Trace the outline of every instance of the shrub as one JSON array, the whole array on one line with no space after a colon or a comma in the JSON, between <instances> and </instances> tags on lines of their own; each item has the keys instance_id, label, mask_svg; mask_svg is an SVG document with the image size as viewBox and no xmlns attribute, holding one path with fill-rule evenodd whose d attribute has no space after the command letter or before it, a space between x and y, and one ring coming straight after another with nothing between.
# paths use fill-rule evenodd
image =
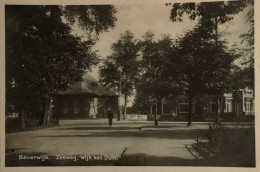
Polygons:
<instances>
[{"instance_id":1,"label":"shrub","mask_svg":"<svg viewBox=\"0 0 260 172\"><path fill-rule=\"evenodd\" d=\"M235 165L244 166L254 166L255 162L255 134L254 127L246 128L225 128L221 125L211 124L209 126L209 130L206 135L204 142L198 139L196 144L194 144L194 148L203 156L207 159L213 159L216 163L232 165L237 166Z\"/></svg>"}]
</instances>

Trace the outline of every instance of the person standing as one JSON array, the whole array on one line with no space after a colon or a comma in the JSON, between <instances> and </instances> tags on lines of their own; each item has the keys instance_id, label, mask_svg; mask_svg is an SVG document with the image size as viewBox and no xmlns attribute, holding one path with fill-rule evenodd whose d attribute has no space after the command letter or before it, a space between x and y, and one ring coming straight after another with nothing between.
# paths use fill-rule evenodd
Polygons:
<instances>
[{"instance_id":1,"label":"person standing","mask_svg":"<svg viewBox=\"0 0 260 172\"><path fill-rule=\"evenodd\" d=\"M111 108L109 108L107 112L108 122L109 120L109 126L112 127L112 122L114 115L114 114Z\"/></svg>"}]
</instances>

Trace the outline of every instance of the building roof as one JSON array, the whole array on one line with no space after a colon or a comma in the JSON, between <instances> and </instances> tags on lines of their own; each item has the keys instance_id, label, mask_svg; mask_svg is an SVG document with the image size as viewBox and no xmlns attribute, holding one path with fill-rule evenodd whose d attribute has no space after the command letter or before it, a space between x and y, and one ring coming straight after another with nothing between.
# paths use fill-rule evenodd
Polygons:
<instances>
[{"instance_id":1,"label":"building roof","mask_svg":"<svg viewBox=\"0 0 260 172\"><path fill-rule=\"evenodd\" d=\"M89 74L87 73L83 76L83 80L82 81L77 83L73 85L68 89L65 91L59 92L59 95L85 95L102 96L118 96L117 94L104 87L93 77Z\"/></svg>"}]
</instances>

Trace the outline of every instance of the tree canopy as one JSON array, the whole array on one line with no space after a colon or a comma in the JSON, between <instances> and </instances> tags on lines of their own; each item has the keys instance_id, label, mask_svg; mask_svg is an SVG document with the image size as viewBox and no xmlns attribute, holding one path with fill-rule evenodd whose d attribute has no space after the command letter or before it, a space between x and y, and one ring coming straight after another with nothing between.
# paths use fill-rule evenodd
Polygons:
<instances>
[{"instance_id":1,"label":"tree canopy","mask_svg":"<svg viewBox=\"0 0 260 172\"><path fill-rule=\"evenodd\" d=\"M138 55L139 49L139 43L137 39L135 39L133 34L128 30L121 34L119 40L111 45L112 54L105 59L102 66L100 68L100 74L101 82L106 86L113 89L123 95L124 95L125 99L124 111L124 115L126 115L126 111L127 97L131 95L133 90L135 86L135 82L137 78L139 71L139 64L138 60L139 54Z\"/></svg>"},{"instance_id":2,"label":"tree canopy","mask_svg":"<svg viewBox=\"0 0 260 172\"><path fill-rule=\"evenodd\" d=\"M227 51L225 45L221 39L221 35L219 32L219 25L223 24L233 19L233 16L237 14L243 10L248 4L249 0L243 1L228 1L210 2L188 3L182 3L184 4L177 3L173 3L170 18L173 22L182 21L183 15L187 14L190 20L194 20L198 19L198 28L202 31L201 34L202 38L207 40L206 42L210 43L215 42L211 45L206 45L210 53L207 55L212 57L212 61L209 65L205 66L205 70L201 76L201 79L205 78L209 79L207 80L205 90L209 90L217 95L222 95L225 91L227 87L230 83L227 79L230 74L231 64L235 57L232 51ZM219 111L220 107L219 98L217 98L218 106L217 116L219 117L220 112ZM190 125L191 113L191 107L190 109L189 120L188 125ZM213 72L206 72L210 67L210 71L215 71ZM196 86L191 88L193 89L197 87ZM204 33L206 33L206 37L205 38Z\"/></svg>"},{"instance_id":3,"label":"tree canopy","mask_svg":"<svg viewBox=\"0 0 260 172\"><path fill-rule=\"evenodd\" d=\"M172 4L172 8L170 18L173 22L175 22L179 21L180 22L184 20L182 18L185 13L188 14L190 20L194 20L198 18L200 19L198 20L211 20L215 22L217 22L217 24L223 24L230 20L232 20L234 14L238 14L240 12L247 6L248 0L240 0L238 1L228 1L208 2L188 3L176 3Z\"/></svg>"},{"instance_id":4,"label":"tree canopy","mask_svg":"<svg viewBox=\"0 0 260 172\"><path fill-rule=\"evenodd\" d=\"M164 97L168 97L169 94L173 92L175 86L173 82L167 76L167 72L170 63L169 59L174 55L174 48L172 40L168 35L164 35L161 39L157 40L154 39L154 34L151 32L146 32L143 37L143 40L140 41L140 56L141 54L140 63L140 75L137 81L136 86L136 96L134 106L137 107L145 107L150 106L150 115L153 114L152 110L154 106L155 121L155 125L159 124L158 123L157 118L157 105L160 100L161 102Z\"/></svg>"},{"instance_id":5,"label":"tree canopy","mask_svg":"<svg viewBox=\"0 0 260 172\"><path fill-rule=\"evenodd\" d=\"M45 105L45 112L43 116L49 115L50 101L49 97L53 94L66 89L71 85L81 80L86 70L90 70L91 66L96 65L99 61L97 54L91 49L96 41L90 38L84 42L80 37L73 35L71 25L64 21L63 16L72 24L77 20L80 27L84 28L89 33L94 32L97 34L114 26L115 16L116 11L113 6L48 6L6 5L6 58L6 96L7 102L14 105L16 109L21 114L31 113L34 110L43 111ZM49 108L46 108L47 104Z\"/></svg>"},{"instance_id":6,"label":"tree canopy","mask_svg":"<svg viewBox=\"0 0 260 172\"><path fill-rule=\"evenodd\" d=\"M250 1L251 7L250 5L250 9L247 14L247 20L245 24L249 24L250 26L250 27L247 33L242 34L240 37L242 39L241 43L246 43L246 48L242 49L241 54L245 57L242 62L242 66L245 68L241 70L237 73L238 78L239 77L245 78L242 83L240 83L244 88L247 87L249 87L254 90L255 77L254 64L254 48L255 48L254 44L255 40L254 38L255 34L254 27L254 1Z\"/></svg>"}]
</instances>

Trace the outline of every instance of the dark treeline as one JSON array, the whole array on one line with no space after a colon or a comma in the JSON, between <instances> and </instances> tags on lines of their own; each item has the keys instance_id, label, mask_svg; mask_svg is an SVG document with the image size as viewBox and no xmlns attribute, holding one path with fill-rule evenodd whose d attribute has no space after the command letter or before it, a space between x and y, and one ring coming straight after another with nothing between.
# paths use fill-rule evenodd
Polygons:
<instances>
[{"instance_id":1,"label":"dark treeline","mask_svg":"<svg viewBox=\"0 0 260 172\"><path fill-rule=\"evenodd\" d=\"M175 4L166 4L172 5L172 9L170 19L174 22L182 21L182 15L188 14L190 20L198 19L197 25L191 30L175 39L171 39L168 34L156 41L154 33L148 32L144 34L142 39L136 40L130 31L125 31L117 42L112 45L112 53L104 62L100 69L101 82L123 95L125 98L125 110L128 97L136 90L136 94L134 102L133 109L147 113L149 110L150 116L154 110L155 125L157 125L158 103L169 96L180 95L186 95L189 100L189 109L188 126L191 126L192 102L194 97L205 93L216 95L218 110L216 115L218 120L220 117L220 106L223 102L222 98L224 93L232 92L232 90L254 85L254 79L252 75L253 67L253 57L251 56L246 69L242 69L234 64L234 61L244 55L241 51L235 48L231 48L227 46L228 42L223 37L219 30L219 26L229 21L246 7L254 3L251 1L232 1L228 2L211 2ZM244 40L248 41L249 51L253 52L253 46L252 42L253 36L253 26L252 24L248 34L241 35ZM249 13L250 22L253 24L252 13ZM242 76L247 79L236 79Z\"/></svg>"},{"instance_id":2,"label":"dark treeline","mask_svg":"<svg viewBox=\"0 0 260 172\"><path fill-rule=\"evenodd\" d=\"M48 126L56 123L58 121L51 114L51 96L56 93L62 90L66 90L69 86L82 79L82 75L94 65L98 64L99 60L98 56L92 48L99 33L106 31L115 25L116 17L115 18L116 9L112 5L97 6L93 5L71 6L64 6L52 5L48 6L38 5L34 6L24 5L5 5L5 11L6 49L6 112L11 109L19 113L20 123L21 128L26 127L26 117L30 114L36 115L40 119L38 125L44 126ZM78 36L72 34L72 27L76 25L86 32L89 38L85 40Z\"/></svg>"}]
</instances>

